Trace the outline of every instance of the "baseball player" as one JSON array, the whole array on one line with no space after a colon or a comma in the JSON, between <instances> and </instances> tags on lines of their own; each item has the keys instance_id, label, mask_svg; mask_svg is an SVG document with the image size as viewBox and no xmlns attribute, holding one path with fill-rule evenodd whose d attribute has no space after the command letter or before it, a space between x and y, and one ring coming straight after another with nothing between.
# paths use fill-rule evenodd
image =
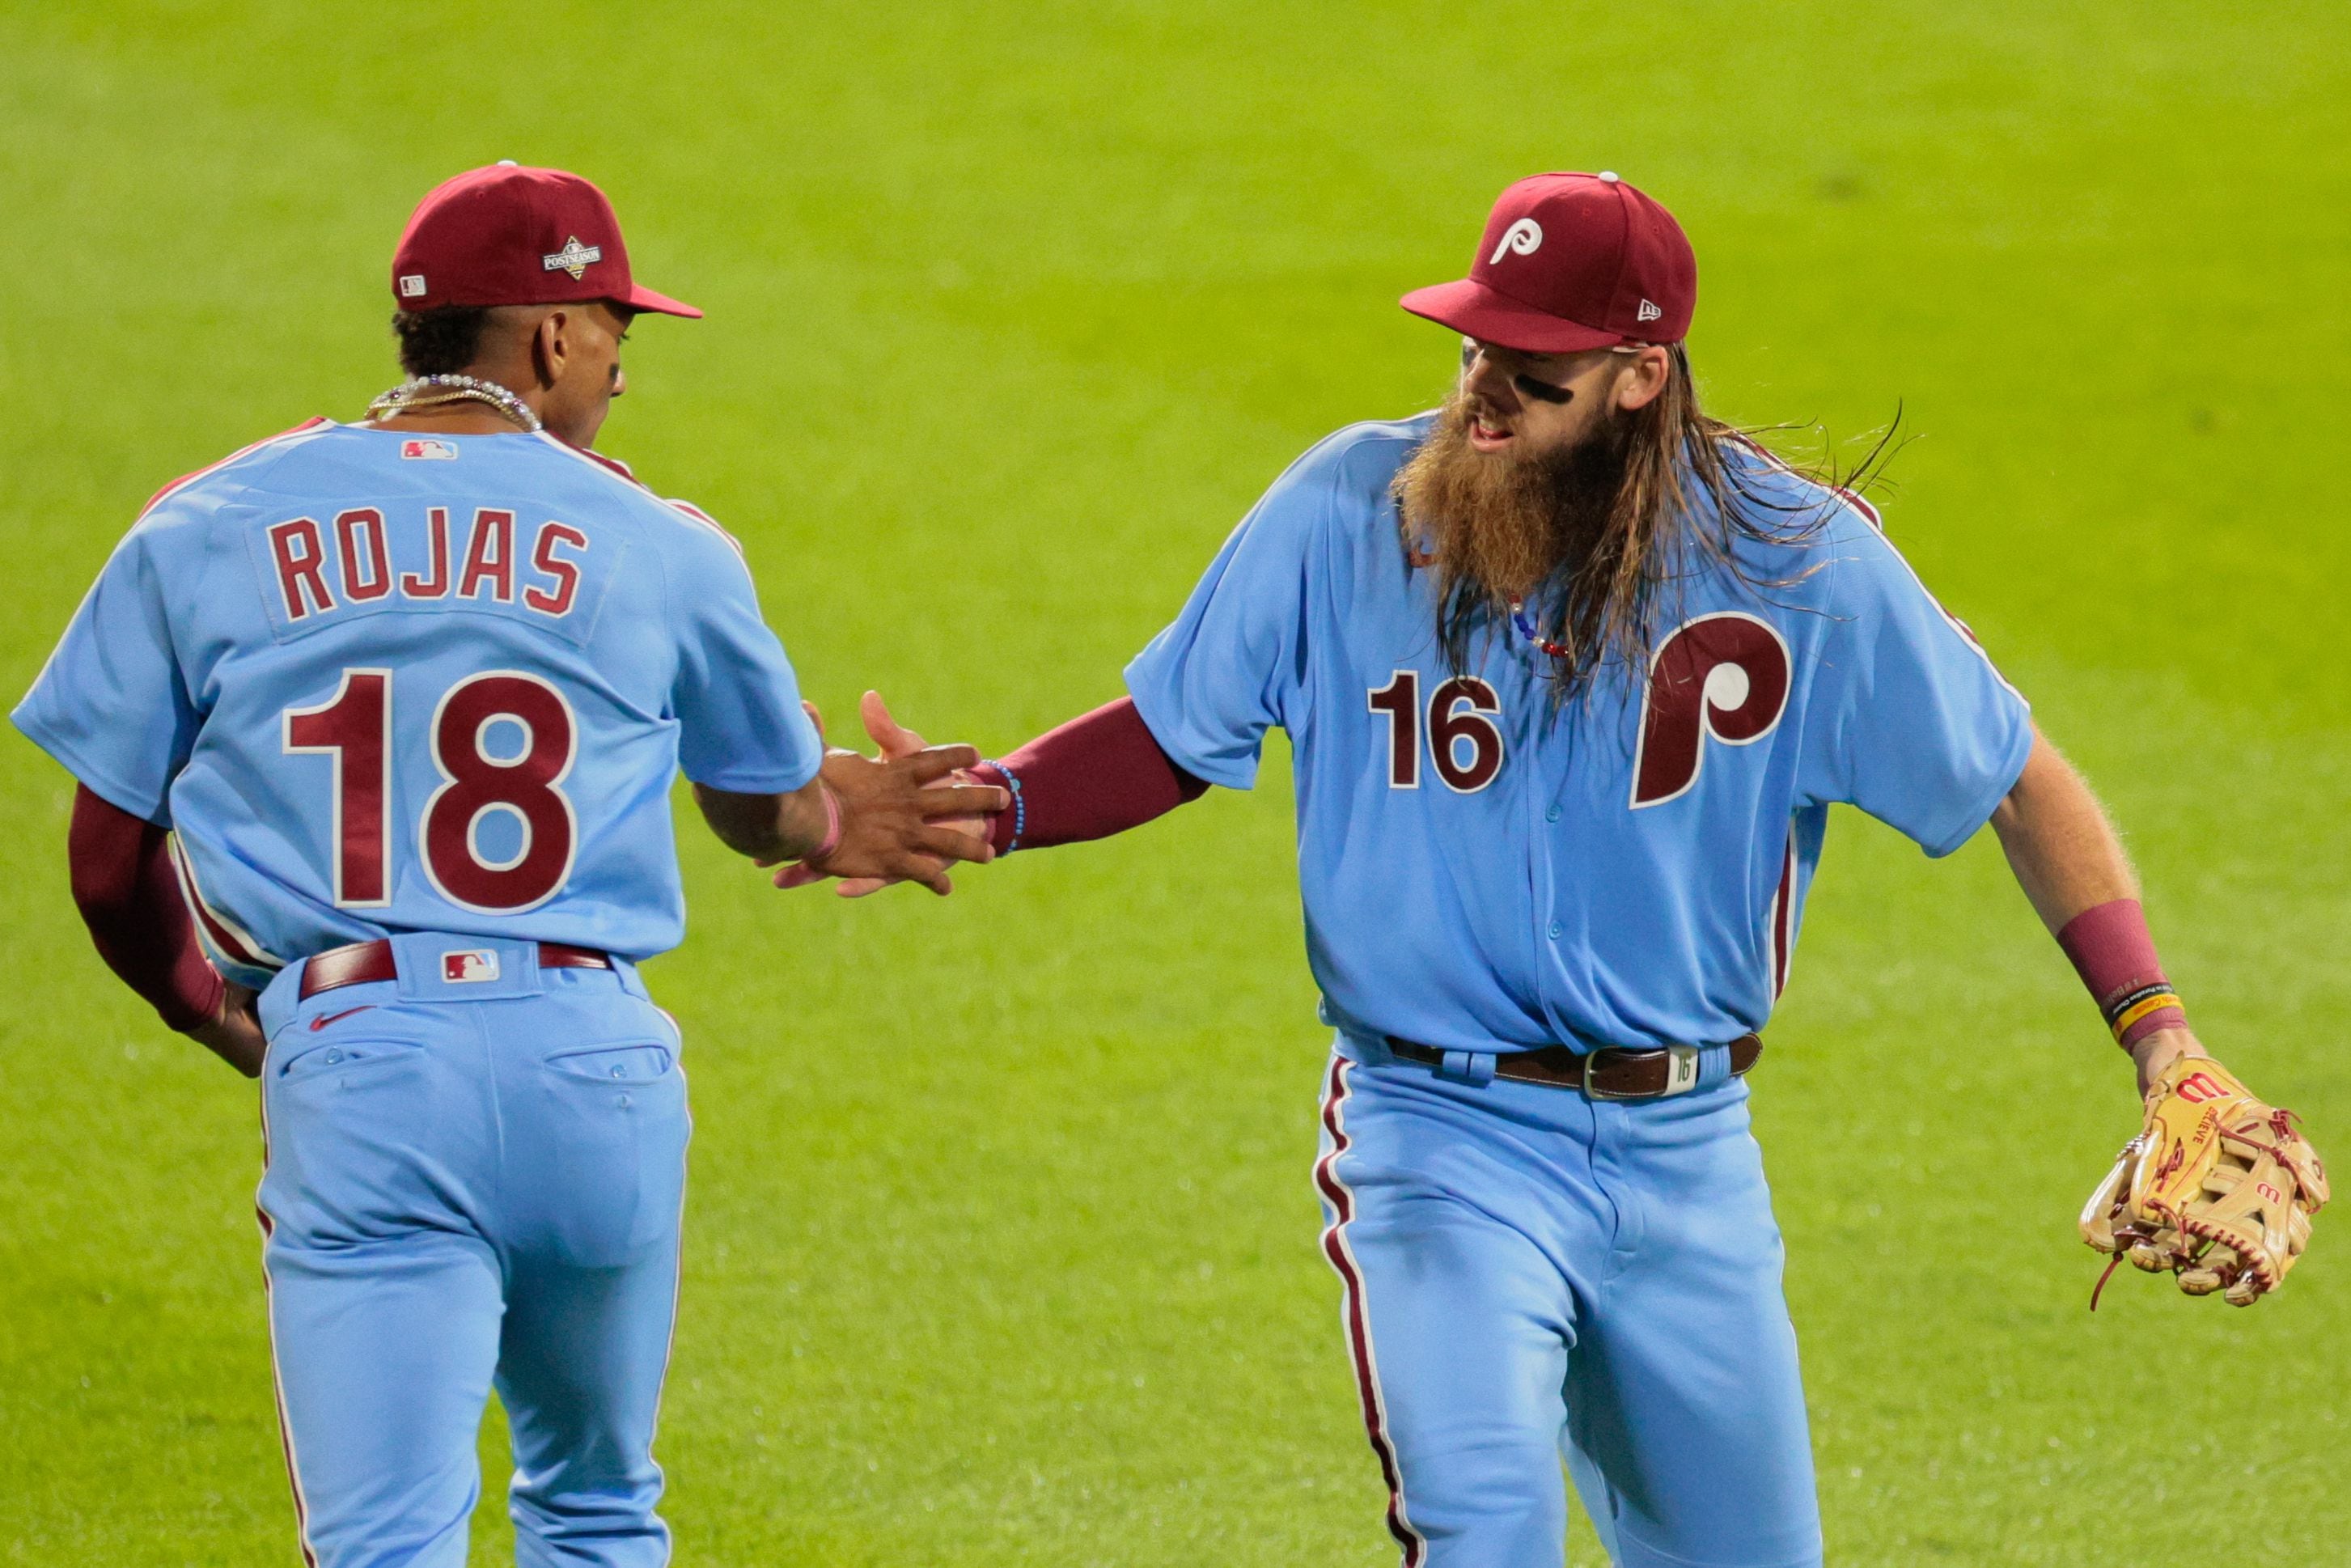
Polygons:
<instances>
[{"instance_id":1,"label":"baseball player","mask_svg":"<svg viewBox=\"0 0 2351 1568\"><path fill-rule=\"evenodd\" d=\"M1308 954L1335 1035L1315 1175L1364 1414L1406 1568L1518 1568L1561 1562L1565 1516L1562 1453L1614 1562L1630 1568L1787 1568L1821 1561L1821 1531L1781 1246L1746 1102L1765 1022L1784 985L1833 802L1852 802L1940 857L1992 823L2026 894L2079 969L2148 1092L2147 1126L2084 1216L2091 1242L2242 1303L2274 1287L2305 1240L2325 1179L2289 1116L2258 1102L2203 1052L2160 968L2121 847L2098 805L1968 631L1929 596L1858 497L1802 476L1700 412L1683 343L1697 298L1693 251L1666 209L1610 172L1528 178L1494 205L1468 279L1408 294L1404 308L1463 334L1459 382L1437 413L1343 429L1291 465L1227 541L1181 613L1125 670L1130 695L977 770L1012 797L983 830L999 852L1099 837L1144 822L1214 786L1249 789L1270 727L1291 737ZM920 744L870 697L867 724L890 755Z\"/></svg>"},{"instance_id":2,"label":"baseball player","mask_svg":"<svg viewBox=\"0 0 2351 1568\"><path fill-rule=\"evenodd\" d=\"M652 1002L636 966L680 941L684 914L667 800L681 766L721 839L758 860L946 885L946 862L988 853L928 817L1000 805L995 788L922 789L977 756L954 747L883 764L823 747L734 540L693 507L660 499L590 447L622 381L619 343L639 313L701 314L635 283L613 211L594 185L568 172L500 164L445 183L414 212L392 269L405 382L353 425L315 418L164 487L115 550L14 721L80 780L70 835L75 892L106 960L163 1015L261 1082L267 1162L259 1194L277 1394L306 1563L459 1565L479 1484L475 1434L493 1383L509 1413L516 1460L509 1501L523 1563L636 1567L669 1560L651 1442L674 1313L687 1115L676 1028Z\"/></svg>"}]
</instances>

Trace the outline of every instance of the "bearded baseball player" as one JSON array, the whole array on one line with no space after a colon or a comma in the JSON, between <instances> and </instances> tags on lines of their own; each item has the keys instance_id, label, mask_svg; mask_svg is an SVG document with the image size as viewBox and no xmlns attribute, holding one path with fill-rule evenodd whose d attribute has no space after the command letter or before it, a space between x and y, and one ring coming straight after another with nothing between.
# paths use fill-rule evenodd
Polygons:
<instances>
[{"instance_id":1,"label":"bearded baseball player","mask_svg":"<svg viewBox=\"0 0 2351 1568\"><path fill-rule=\"evenodd\" d=\"M165 487L119 545L14 721L80 780L70 831L74 892L103 956L165 1019L261 1082L267 1161L259 1197L277 1399L304 1560L313 1565L461 1565L478 1486L475 1430L494 1382L510 1418L516 1462L509 1503L522 1563L646 1568L670 1558L651 1442L674 1314L687 1116L678 1033L637 972L684 931L668 791L681 766L720 838L758 860L946 886L945 863L989 852L931 817L1000 805L995 787L923 789L977 755L953 747L883 764L823 747L735 542L693 507L660 499L590 447L622 381L619 345L636 315L701 313L639 285L602 193L571 173L500 164L443 184L414 213L392 269L405 382L353 425L316 418Z\"/></svg>"},{"instance_id":2,"label":"bearded baseball player","mask_svg":"<svg viewBox=\"0 0 2351 1568\"><path fill-rule=\"evenodd\" d=\"M2256 1101L2199 1047L2157 958L2121 847L2100 807L1970 633L1928 595L1860 497L1793 471L1700 410L1683 343L1697 299L1694 254L1666 208L1613 174L1547 173L1510 186L1492 210L1468 279L1408 294L1404 308L1463 334L1459 383L1436 413L1343 429L1298 459L1231 535L1181 613L1126 669L1131 695L977 770L1013 798L982 830L999 852L1095 838L1137 825L1216 786L1249 789L1270 727L1291 737L1308 953L1335 1038L1315 1173L1365 1418L1406 1568L1523 1568L1562 1559L1562 1455L1614 1563L1632 1568L1791 1568L1821 1561L1822 1539L1782 1250L1746 1101L1835 801L1855 804L1941 857L1991 822L2023 890L2096 998L2147 1097L2143 1129L2083 1216L2091 1243L2242 1304L2276 1287L2302 1248L2326 1184L2291 1116ZM888 755L920 746L870 696L866 722Z\"/></svg>"}]
</instances>

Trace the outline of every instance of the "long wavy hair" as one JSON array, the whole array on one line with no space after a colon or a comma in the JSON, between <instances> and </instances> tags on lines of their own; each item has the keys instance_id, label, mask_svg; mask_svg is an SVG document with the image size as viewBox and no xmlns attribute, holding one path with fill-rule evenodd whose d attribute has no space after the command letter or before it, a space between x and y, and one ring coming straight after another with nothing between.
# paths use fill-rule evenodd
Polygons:
<instances>
[{"instance_id":1,"label":"long wavy hair","mask_svg":"<svg viewBox=\"0 0 2351 1568\"><path fill-rule=\"evenodd\" d=\"M1567 460L1557 482L1569 486L1613 477L1614 494L1561 495L1564 518L1544 575L1520 594L1468 570L1460 551L1447 551L1443 519L1411 516L1411 497L1428 491L1426 470L1415 481L1420 454L1399 472L1394 486L1408 550L1434 540L1434 558L1413 556L1435 571L1438 640L1444 656L1457 672L1466 670L1483 635L1510 634L1514 598L1537 635L1559 651L1548 655L1554 699L1571 699L1612 665L1636 675L1646 672L1657 637L1687 581L1721 570L1760 598L1794 585L1817 566L1777 575L1742 558L1741 545L1799 546L1819 534L1844 492L1875 485L1895 446L1900 412L1852 468L1842 470L1825 447L1819 460L1796 462L1765 451L1760 439L1802 427L1781 425L1742 430L1703 412L1684 345L1670 344L1667 382L1658 396L1592 438L1593 449ZM1820 498L1795 503L1767 492L1758 481L1773 466L1785 466L1825 489Z\"/></svg>"}]
</instances>

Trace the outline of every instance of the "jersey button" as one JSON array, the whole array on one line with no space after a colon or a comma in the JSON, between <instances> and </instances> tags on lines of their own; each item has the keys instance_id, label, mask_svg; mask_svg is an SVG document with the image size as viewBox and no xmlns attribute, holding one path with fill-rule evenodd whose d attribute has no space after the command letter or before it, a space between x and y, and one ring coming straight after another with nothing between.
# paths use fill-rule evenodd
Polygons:
<instances>
[{"instance_id":1,"label":"jersey button","mask_svg":"<svg viewBox=\"0 0 2351 1568\"><path fill-rule=\"evenodd\" d=\"M1562 819L1562 808L1556 804L1552 804L1547 810L1545 816L1548 822L1556 823Z\"/></svg>"},{"instance_id":2,"label":"jersey button","mask_svg":"<svg viewBox=\"0 0 2351 1568\"><path fill-rule=\"evenodd\" d=\"M1551 939L1557 940L1563 936L1563 925L1555 919L1550 925L1548 928L1548 934Z\"/></svg>"}]
</instances>

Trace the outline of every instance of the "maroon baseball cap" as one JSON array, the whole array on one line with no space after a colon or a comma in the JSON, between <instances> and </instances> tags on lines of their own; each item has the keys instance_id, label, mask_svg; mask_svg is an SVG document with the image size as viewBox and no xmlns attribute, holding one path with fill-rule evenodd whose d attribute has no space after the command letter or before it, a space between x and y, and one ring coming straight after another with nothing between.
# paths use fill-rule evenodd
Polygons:
<instances>
[{"instance_id":1,"label":"maroon baseball cap","mask_svg":"<svg viewBox=\"0 0 2351 1568\"><path fill-rule=\"evenodd\" d=\"M699 319L700 309L634 284L617 218L602 192L588 180L564 171L520 166L509 161L458 175L432 191L413 212L396 250L392 279L399 308L414 311L447 306L475 307L549 304L605 299L631 309Z\"/></svg>"},{"instance_id":2,"label":"maroon baseball cap","mask_svg":"<svg viewBox=\"0 0 2351 1568\"><path fill-rule=\"evenodd\" d=\"M1661 204L1613 173L1552 172L1523 179L1504 191L1491 211L1468 279L1414 290L1400 300L1404 308L1475 339L1531 353L1563 353L1636 342L1672 343L1686 337L1697 298L1695 256L1680 226Z\"/></svg>"}]
</instances>

